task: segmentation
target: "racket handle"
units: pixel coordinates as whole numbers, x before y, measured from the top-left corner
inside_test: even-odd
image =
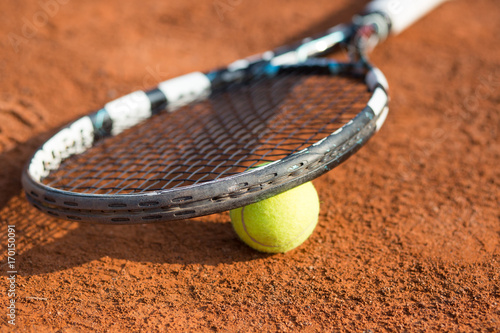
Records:
[[[390,32],[393,34],[398,34],[402,31],[446,0],[374,0],[367,5],[366,10],[369,13],[376,12],[380,12],[386,15],[391,20],[391,28]]]

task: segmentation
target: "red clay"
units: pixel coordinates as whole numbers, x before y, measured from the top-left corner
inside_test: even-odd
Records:
[[[2,305],[1,328],[28,332],[231,331],[428,331],[500,331],[500,263],[499,166],[500,40],[500,8],[496,0],[460,1],[447,2],[411,28],[381,45],[371,57],[387,76],[391,89],[391,111],[385,126],[366,147],[339,168],[314,181],[322,203],[317,231],[302,246],[285,254],[269,255],[258,253],[241,243],[233,232],[227,213],[157,225],[111,226],[70,223],[45,216],[27,205],[20,183],[21,169],[35,149],[61,126],[123,94],[154,86],[156,82],[195,70],[206,70],[320,31],[349,17],[363,7],[365,1],[227,1],[131,1],[81,2],[62,0],[22,1],[4,0],[0,6],[0,157],[0,213],[2,224],[2,272],[7,276],[7,224],[16,226],[16,327],[7,324],[8,282],[0,297]]]

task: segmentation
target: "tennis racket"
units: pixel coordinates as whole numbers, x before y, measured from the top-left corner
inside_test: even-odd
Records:
[[[234,62],[227,67],[206,73],[195,72],[160,83],[154,90],[135,92],[108,103],[101,109],[77,120],[57,133],[37,150],[24,170],[23,183],[27,198],[35,207],[50,215],[70,220],[116,224],[145,223],[191,218],[233,209],[270,197],[313,179],[336,167],[359,149],[380,129],[388,113],[388,86],[384,74],[367,60],[367,53],[390,34],[398,33],[439,4],[443,0],[377,0],[368,4],[364,13],[354,17],[352,23],[339,25],[318,36],[256,56]],[[349,62],[317,57],[340,49],[349,49]]]

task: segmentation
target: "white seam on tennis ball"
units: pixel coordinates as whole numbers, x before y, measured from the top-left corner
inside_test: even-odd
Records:
[[[260,242],[253,238],[249,233],[246,227],[245,221],[244,218],[244,211],[245,207],[244,206],[241,210],[241,219],[242,225],[246,235],[253,241],[258,244],[265,247],[274,248],[283,247],[291,243],[292,243],[305,233],[305,231],[309,229],[310,226],[315,223],[315,219],[314,219],[309,223],[307,227],[302,230],[302,232],[293,239],[288,242],[284,244],[278,245],[268,245]]]

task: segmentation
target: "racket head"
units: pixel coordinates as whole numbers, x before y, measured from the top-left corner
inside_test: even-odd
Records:
[[[337,166],[358,150],[382,125],[388,110],[387,82],[379,70],[368,65],[361,69],[355,64],[340,64],[332,60],[312,59],[296,65],[273,65],[269,63],[257,70],[246,71],[246,75],[218,85],[210,94],[170,112],[159,113],[131,128],[115,130],[102,110],[90,116],[81,118],[58,133],[37,151],[23,173],[23,183],[28,200],[39,209],[53,216],[78,221],[119,224],[157,222],[195,217],[233,209],[273,196],[315,178]]]

